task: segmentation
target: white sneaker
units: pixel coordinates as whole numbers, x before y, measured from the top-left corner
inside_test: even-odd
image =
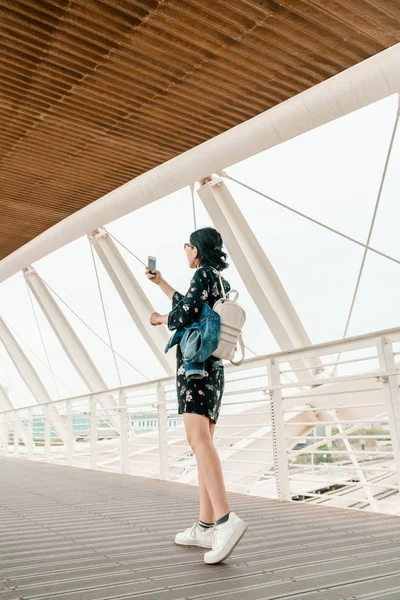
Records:
[[[215,526],[209,528],[204,531],[200,528],[198,522],[195,522],[192,527],[187,528],[184,532],[178,533],[175,538],[175,543],[179,545],[186,546],[196,546],[201,547],[212,548],[212,539]]]
[[[204,554],[204,562],[208,564],[213,564],[218,563],[229,557],[240,540],[248,529],[248,524],[239,518],[235,513],[230,511],[228,520],[221,524],[215,526],[212,542],[212,550]]]

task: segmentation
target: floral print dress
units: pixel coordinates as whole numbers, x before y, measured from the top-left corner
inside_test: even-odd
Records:
[[[206,375],[204,378],[186,381],[185,372],[180,345],[177,344],[176,356],[177,362],[176,382],[177,386],[178,413],[196,413],[208,417],[216,423],[219,416],[224,386],[224,367],[220,361],[215,362],[218,368],[212,368],[212,363],[208,358],[205,362],[205,371]],[[203,301],[212,308],[217,300],[223,297],[219,278],[210,267],[201,266],[197,269],[190,283],[189,288],[185,296],[176,290],[172,298],[172,308],[175,309],[176,305],[183,299],[181,307],[169,313],[168,322],[168,328],[171,330],[184,328],[196,320],[201,312]],[[226,293],[231,289],[230,284],[222,277],[222,282]]]

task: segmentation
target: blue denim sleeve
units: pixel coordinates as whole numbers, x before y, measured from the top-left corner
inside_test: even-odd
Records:
[[[195,273],[190,283],[188,290],[184,297],[178,292],[174,293],[174,297],[177,293],[176,304],[173,297],[173,308],[168,315],[168,328],[171,330],[178,329],[182,329],[189,325],[196,320],[201,312],[203,302],[208,296],[209,281],[208,274],[201,266]]]

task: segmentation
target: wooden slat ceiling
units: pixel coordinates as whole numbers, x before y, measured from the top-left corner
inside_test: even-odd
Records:
[[[127,181],[400,41],[400,0],[13,0],[0,0],[0,260],[59,221]]]

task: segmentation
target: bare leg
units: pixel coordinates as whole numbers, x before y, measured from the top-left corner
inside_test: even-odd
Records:
[[[184,419],[186,430],[188,440],[195,453],[199,473],[203,483],[207,490],[211,503],[213,507],[216,519],[220,518],[230,511],[230,509],[227,499],[222,471],[220,460],[209,431],[208,418],[194,413],[184,413]]]
[[[199,519],[206,523],[214,523],[214,511],[206,488],[203,481],[200,470],[198,469],[199,492],[200,504],[200,514]],[[213,439],[216,424],[209,418],[209,429],[211,438]]]

